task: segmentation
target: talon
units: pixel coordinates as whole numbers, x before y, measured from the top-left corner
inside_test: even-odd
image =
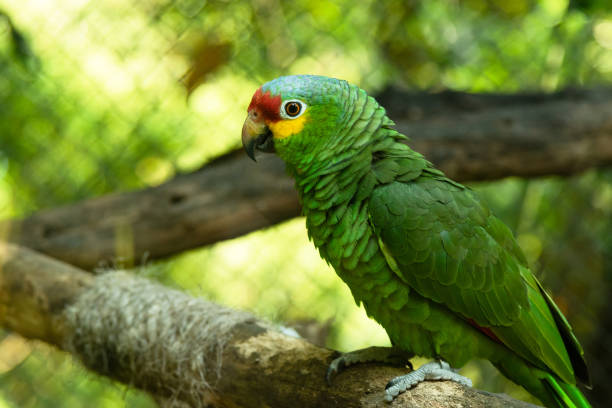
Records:
[[[326,381],[329,386],[333,385],[332,384],[333,379],[339,372],[343,371],[346,366],[346,363],[344,359],[340,356],[333,360],[330,364],[327,370],[326,375]]]
[[[329,387],[330,386],[332,385],[332,380],[335,375],[337,372],[337,370],[333,369],[331,367],[327,369],[326,376],[326,381]]]

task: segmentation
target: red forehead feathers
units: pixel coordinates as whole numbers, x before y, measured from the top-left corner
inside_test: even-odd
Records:
[[[282,99],[280,95],[273,96],[269,91],[263,93],[261,86],[255,93],[248,108],[248,112],[249,110],[256,109],[263,115],[266,120],[275,122],[281,119],[279,112]]]

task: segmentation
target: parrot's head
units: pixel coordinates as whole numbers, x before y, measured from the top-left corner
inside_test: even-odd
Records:
[[[248,114],[242,129],[242,141],[247,154],[254,160],[256,150],[267,152],[275,152],[288,164],[297,169],[316,159],[318,155],[333,143],[343,125],[346,114],[347,95],[350,89],[355,88],[344,81],[326,77],[309,75],[297,75],[280,77],[265,84],[256,91],[248,107]]]

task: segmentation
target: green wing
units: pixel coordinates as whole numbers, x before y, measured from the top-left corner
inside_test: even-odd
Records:
[[[482,327],[489,327],[506,346],[536,366],[548,368],[566,382],[575,383],[573,370],[564,340],[558,330],[568,331],[578,348],[577,353],[583,353],[569,328],[558,327],[556,320],[561,312],[550,306],[537,281],[527,267],[525,259],[510,230],[487,209],[470,190],[435,173],[425,173],[415,180],[408,182],[397,181],[377,187],[371,196],[369,209],[371,222],[378,235],[380,244],[391,266],[399,277],[422,296],[444,305],[454,312]]]

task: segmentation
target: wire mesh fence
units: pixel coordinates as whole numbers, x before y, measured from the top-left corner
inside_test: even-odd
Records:
[[[0,218],[18,217],[86,198],[158,184],[179,173],[191,171],[238,144],[240,129],[251,93],[262,83],[281,74],[310,73],[345,78],[374,94],[388,86],[434,91],[449,89],[483,92],[553,91],[564,87],[599,86],[612,82],[612,9],[605,1],[519,0],[394,1],[332,2],[257,0],[246,2],[191,0],[94,1],[80,0],[60,1],[0,1]],[[612,282],[612,172],[594,171],[567,179],[509,180],[475,186],[516,233],[530,261],[571,322],[586,349],[596,386],[590,394],[594,404],[604,406],[611,396],[602,381],[612,374],[612,358],[605,357],[612,340],[612,323],[608,311]],[[349,293],[308,244],[301,219],[266,231],[150,265],[148,273],[166,282],[279,321],[314,319],[323,322],[333,319],[327,346],[343,349],[387,341],[383,331],[354,306]],[[155,403],[135,392],[89,374],[62,354],[4,333],[0,345],[0,401],[9,406],[78,406],[102,403],[147,407]],[[478,386],[529,398],[481,364],[468,367]]]

